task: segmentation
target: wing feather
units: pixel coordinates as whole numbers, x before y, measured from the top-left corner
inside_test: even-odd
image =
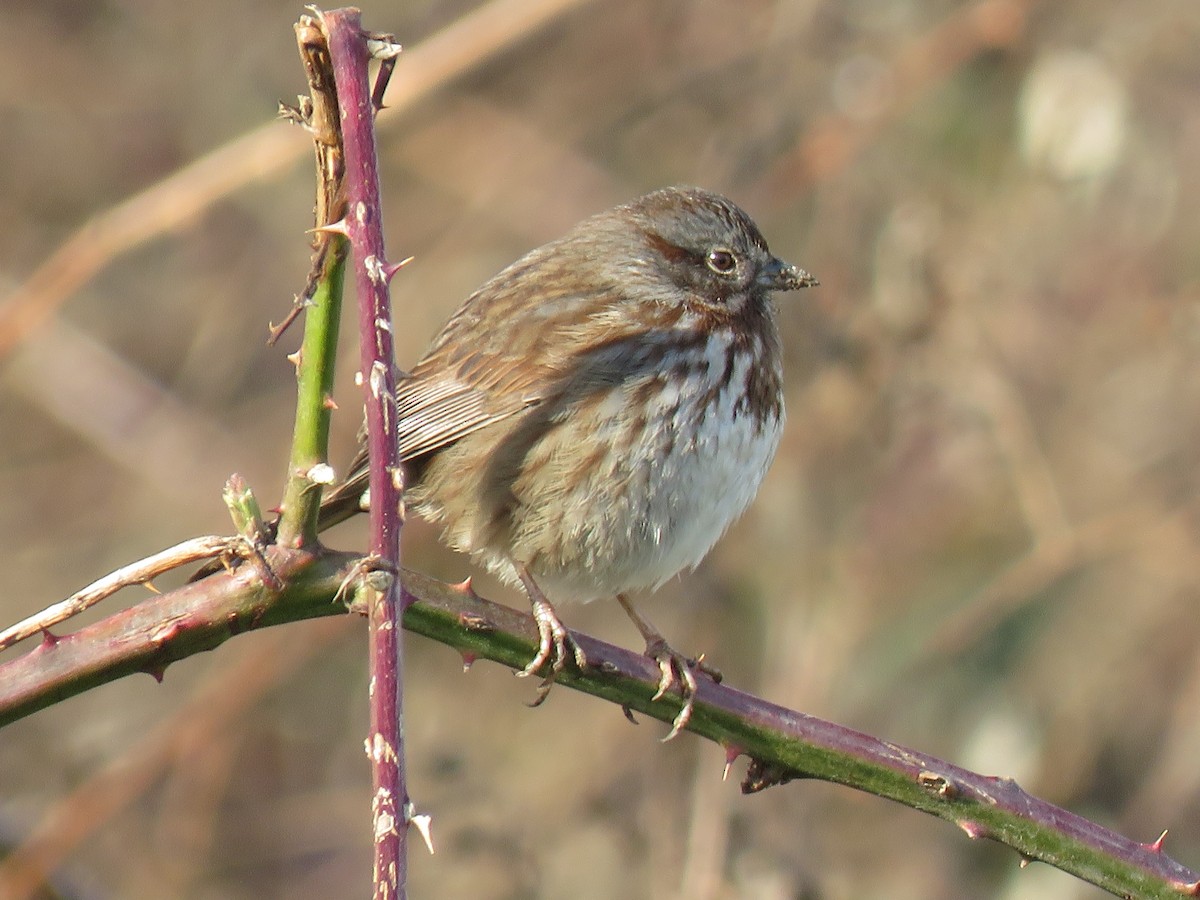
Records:
[[[401,459],[409,460],[439,449],[483,428],[507,418],[538,402],[537,396],[501,395],[452,379],[427,379],[414,378],[398,385],[397,426]]]

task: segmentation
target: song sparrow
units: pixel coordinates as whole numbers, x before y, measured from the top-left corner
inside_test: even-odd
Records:
[[[776,450],[784,418],[779,338],[770,293],[815,285],[813,276],[773,256],[751,218],[725,197],[694,188],[667,188],[584,220],[568,234],[529,253],[488,281],[466,300],[413,369],[399,380],[397,417],[400,451],[406,466],[406,502],[421,515],[443,526],[446,543],[470,555],[505,580],[524,584],[539,628],[539,651],[522,675],[552,663],[545,690],[571,654],[581,668],[587,662],[547,600],[617,597],[641,632],[661,672],[658,697],[677,683],[685,701],[670,736],[690,717],[696,683],[687,663],[633,608],[625,593],[659,586],[683,569],[694,568],[753,498]],[[365,451],[360,451],[346,479],[323,502],[322,527],[358,511],[367,480]]]

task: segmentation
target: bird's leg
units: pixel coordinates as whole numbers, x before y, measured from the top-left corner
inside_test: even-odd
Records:
[[[645,655],[656,662],[660,671],[659,688],[651,700],[657,700],[664,696],[671,687],[677,685],[684,704],[672,723],[672,728],[662,742],[672,740],[686,727],[692,715],[697,684],[692,668],[698,668],[720,682],[720,673],[704,665],[702,659],[690,660],[673,649],[658,630],[638,612],[625,594],[617,594],[617,600],[638,629],[646,643]]]
[[[534,658],[518,675],[524,677],[534,674],[549,661],[550,665],[549,674],[545,677],[539,689],[539,695],[532,705],[536,706],[543,702],[556,677],[565,667],[569,656],[573,657],[577,667],[582,671],[587,665],[587,659],[582,649],[565,628],[554,609],[534,580],[524,564],[516,563],[515,568],[530,601],[532,613],[539,632],[539,649]]]

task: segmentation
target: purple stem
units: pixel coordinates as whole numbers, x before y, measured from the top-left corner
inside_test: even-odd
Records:
[[[374,131],[374,111],[368,79],[369,55],[358,9],[346,8],[323,13],[341,113],[345,160],[346,230],[353,252],[359,315],[362,377],[366,395],[366,418],[370,465],[370,553],[379,571],[399,572],[400,497],[399,460],[393,418],[395,387],[388,279],[394,270],[385,260]],[[368,590],[369,603],[370,727],[367,748],[373,771],[374,897],[404,898],[407,872],[406,837],[410,811],[405,779],[402,704],[402,656],[399,579],[384,578],[379,590]]]

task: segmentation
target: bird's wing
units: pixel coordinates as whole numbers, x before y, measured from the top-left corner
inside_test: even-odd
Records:
[[[574,285],[570,273],[555,271],[553,259],[543,260],[537,271],[543,280],[539,302],[531,304],[520,271],[497,277],[473,296],[445,326],[424,357],[397,385],[397,425],[402,459],[411,459],[432,452],[476,431],[529,409],[556,391],[564,375],[571,371],[589,333],[594,340],[595,327],[583,328],[580,321],[606,305],[607,293],[599,289],[588,292],[566,289],[554,293],[552,285]],[[516,265],[529,266],[544,248]]]
[[[401,377],[397,385],[397,428],[400,459],[407,461],[441,448],[471,433],[515,414],[537,402],[534,396],[515,395],[510,400],[456,378],[440,376],[431,368],[424,377],[417,373]],[[359,447],[348,467],[345,480],[327,491],[322,499],[319,527],[323,530],[361,511],[362,499],[369,483],[368,452],[365,439],[360,439]]]
[[[441,448],[483,428],[512,416],[537,403],[541,397],[536,390],[512,393],[453,375],[430,373],[426,378],[416,373],[397,385],[397,427],[401,460],[410,460]]]
[[[564,379],[579,381],[572,373],[580,356],[595,339],[598,324],[604,340],[618,340],[620,333],[635,328],[615,311],[621,294],[603,279],[578,278],[580,266],[592,263],[576,254],[556,255],[554,243],[535,250],[484,285],[451,318],[412,372],[398,379],[396,424],[401,458],[409,461],[444,447],[483,428],[519,414],[563,392]],[[336,522],[357,510],[358,499],[367,486],[367,453],[361,446],[345,481],[326,494],[322,505],[323,521]],[[538,302],[529,302],[530,284],[536,281]],[[589,290],[579,291],[580,280],[591,285]]]

